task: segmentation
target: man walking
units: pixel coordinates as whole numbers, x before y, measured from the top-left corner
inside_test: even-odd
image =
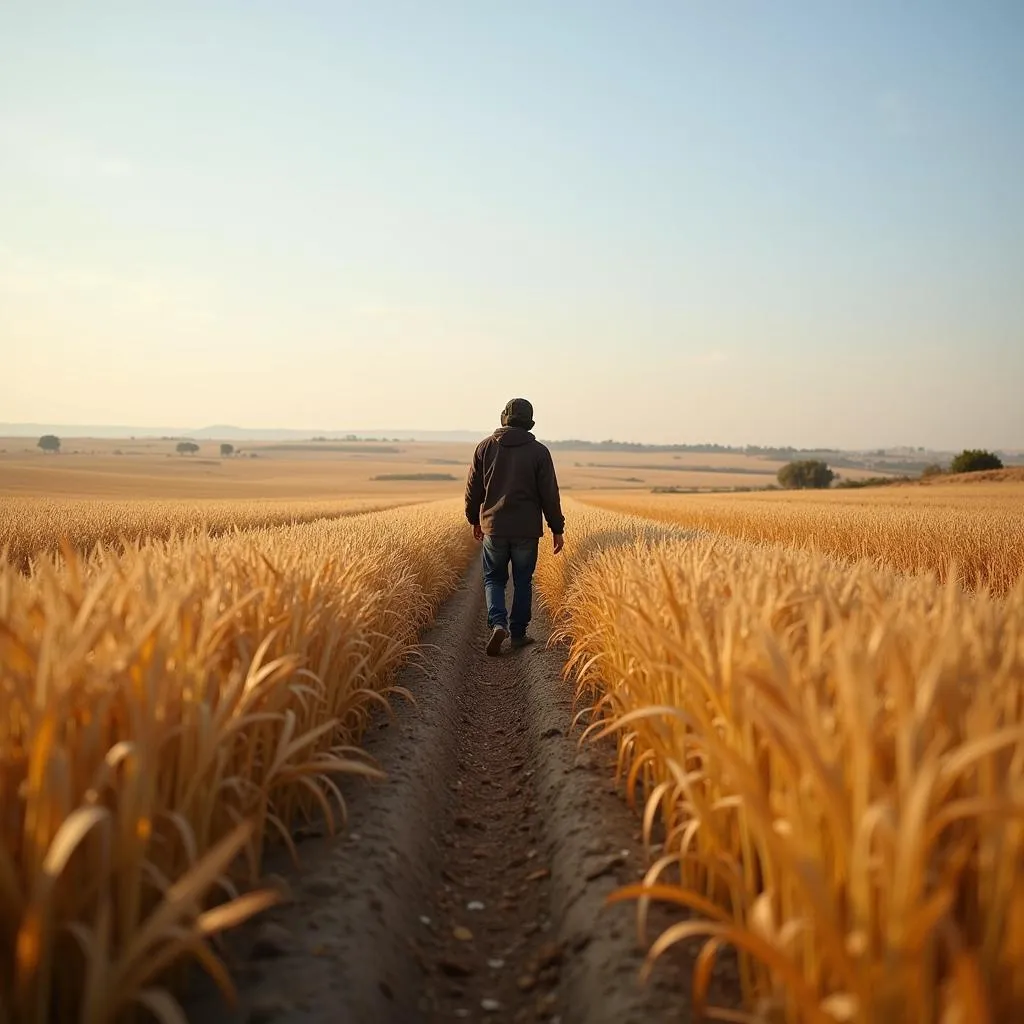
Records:
[[[482,563],[491,635],[485,649],[488,655],[497,656],[511,631],[511,647],[520,648],[534,642],[526,633],[532,610],[532,583],[545,519],[553,535],[553,552],[557,555],[563,548],[564,519],[553,461],[549,450],[530,433],[534,425],[532,404],[523,398],[510,400],[501,415],[501,427],[477,446],[467,477],[465,496],[465,513],[477,540],[483,542]],[[511,562],[514,591],[510,618],[506,610],[505,591]]]

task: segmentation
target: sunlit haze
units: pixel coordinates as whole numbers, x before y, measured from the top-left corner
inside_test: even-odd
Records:
[[[10,422],[355,429],[491,429],[508,397],[530,397],[542,437],[666,442],[1024,448],[1024,6],[1020,3],[469,3],[60,3],[36,0],[0,10],[0,420]]]

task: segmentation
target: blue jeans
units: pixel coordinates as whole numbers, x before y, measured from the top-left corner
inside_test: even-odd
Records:
[[[508,629],[513,638],[523,637],[531,619],[532,603],[532,579],[537,563],[539,544],[538,538],[514,540],[485,536],[482,545],[482,563],[488,614],[488,627],[501,626]],[[506,610],[505,591],[508,580],[510,562],[512,567],[513,597],[510,621]]]

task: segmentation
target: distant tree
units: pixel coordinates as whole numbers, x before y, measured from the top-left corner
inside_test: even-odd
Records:
[[[999,457],[993,453],[983,450],[964,450],[951,461],[950,472],[955,474],[975,472],[1003,468],[1003,464]]]
[[[61,442],[58,436],[49,434],[41,437],[38,442],[37,446],[45,452],[60,452]]]
[[[829,487],[836,476],[824,461],[818,460],[801,460],[791,462],[781,468],[777,474],[778,481],[785,489],[824,489]]]
[[[199,446],[193,442],[183,441],[176,444],[176,451],[180,454],[193,454],[199,451]]]
[[[944,473],[943,467],[937,463],[933,463],[924,467],[921,473],[921,477],[930,477],[940,475]]]
[[[230,457],[235,451],[233,444],[229,443],[220,443],[220,453],[222,457]]]

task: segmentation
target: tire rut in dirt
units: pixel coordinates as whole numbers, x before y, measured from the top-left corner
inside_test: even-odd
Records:
[[[523,662],[531,649],[511,651],[507,643],[501,657],[489,657],[480,650],[486,641],[486,631],[474,629],[474,651],[467,664],[471,681],[460,694],[457,773],[450,783],[451,810],[442,838],[445,857],[427,929],[428,954],[436,969],[426,985],[422,1007],[429,1020],[522,1021],[555,1016],[559,1008],[559,979],[564,950],[550,916],[551,871],[543,855],[544,826],[538,812],[529,723],[530,694]]]

